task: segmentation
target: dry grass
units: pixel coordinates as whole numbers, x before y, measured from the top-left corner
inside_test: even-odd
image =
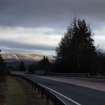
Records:
[[[47,105],[46,97],[44,95],[43,98],[42,98],[41,94],[37,92],[34,90],[32,90],[32,88],[31,84],[27,83],[27,81],[20,79],[17,80],[21,82],[20,83],[24,89],[25,93],[27,97],[27,104],[25,105]],[[51,101],[49,101],[49,105],[53,105]]]
[[[6,105],[25,105],[25,96],[24,91],[19,82],[16,80],[10,77],[8,77],[7,80],[7,85],[6,98],[6,103],[5,101]]]
[[[5,105],[47,105],[45,96],[42,98],[40,94],[37,92],[32,90],[32,88],[31,84],[30,84],[26,81],[22,79],[14,77],[7,77],[7,83],[6,81],[7,85],[6,94],[5,94],[6,96]],[[50,104],[48,105],[52,105],[52,103],[53,102],[49,101]],[[5,104],[1,104],[0,102],[0,105],[4,105]]]
[[[6,77],[4,76],[0,76],[0,105],[4,105],[5,101],[5,96],[6,84]]]

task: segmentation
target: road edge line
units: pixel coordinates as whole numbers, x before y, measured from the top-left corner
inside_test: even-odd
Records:
[[[71,98],[68,97],[64,95],[59,92],[57,92],[57,91],[46,86],[41,84],[38,84],[41,86],[57,94],[61,96],[62,97],[63,97],[67,100],[68,100],[77,105],[81,105],[81,104]]]

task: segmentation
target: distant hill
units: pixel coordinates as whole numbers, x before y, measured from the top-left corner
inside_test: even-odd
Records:
[[[8,67],[11,67],[17,70],[18,70],[19,65],[21,61],[23,61],[25,65],[29,65],[35,63],[36,63],[42,59],[43,57],[43,56],[35,54],[22,54],[24,53],[20,54],[15,54],[7,53],[3,53],[5,54],[1,54],[4,60],[7,64]]]
[[[14,53],[16,54],[10,53],[3,53],[1,54],[4,60],[7,64],[7,65],[9,68],[13,68],[14,70],[18,70],[19,69],[19,65],[22,60],[27,68],[28,66],[29,65],[34,63],[35,64],[39,63],[37,62],[39,61],[44,57],[42,55],[34,54],[28,54],[24,53],[26,54],[21,53],[23,54],[18,53],[20,54]],[[49,60],[52,64],[54,61],[55,60],[51,57],[48,57]]]
[[[3,58],[5,61],[6,62],[16,62],[23,61],[24,63],[28,61],[36,62],[42,59],[43,57],[43,55],[33,54],[25,54],[27,53],[22,54],[24,53],[20,54],[21,53],[18,54],[14,53],[16,54],[10,53],[3,53],[1,54]],[[54,61],[54,58],[50,57],[48,57],[48,58],[51,62]]]
[[[43,56],[34,54],[15,54],[5,53],[7,54],[2,54],[3,59],[7,62],[13,62],[18,61],[16,62],[21,61],[25,61],[23,62],[28,61],[34,61],[32,62],[36,61],[40,61],[38,60],[42,59]]]

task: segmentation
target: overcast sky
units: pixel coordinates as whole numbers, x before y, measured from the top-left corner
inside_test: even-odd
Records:
[[[6,51],[15,51],[19,52],[23,51],[24,52],[26,51],[39,53],[53,55],[56,47],[60,41],[61,37],[63,36],[66,31],[68,26],[69,26],[73,19],[73,17],[81,18],[86,20],[88,24],[90,24],[92,31],[94,34],[95,45],[99,48],[105,49],[105,0],[0,0],[0,48]]]

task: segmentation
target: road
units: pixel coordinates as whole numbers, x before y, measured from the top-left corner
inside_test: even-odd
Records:
[[[69,99],[72,99],[70,100],[75,102],[71,105],[105,105],[105,92],[96,90],[94,89],[89,88],[75,85],[73,84],[65,83],[60,81],[56,81],[49,79],[43,78],[33,75],[23,75],[30,79],[49,88],[52,89],[57,92]]]

